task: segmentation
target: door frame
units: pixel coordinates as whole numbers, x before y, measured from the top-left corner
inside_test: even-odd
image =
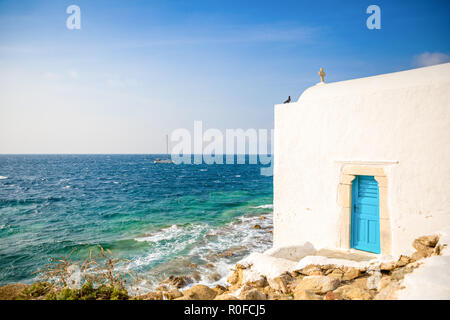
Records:
[[[366,165],[343,165],[340,176],[340,182],[338,186],[338,194],[337,198],[340,209],[340,229],[337,247],[345,249],[351,249],[351,222],[352,200],[352,184],[357,175],[373,176],[378,183],[379,191],[379,208],[380,230],[380,247],[382,255],[390,255],[392,251],[392,236],[390,216],[388,209],[388,178],[383,167]]]

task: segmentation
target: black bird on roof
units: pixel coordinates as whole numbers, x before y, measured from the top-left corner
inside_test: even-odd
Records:
[[[284,104],[289,103],[291,102],[291,98],[289,95],[287,100],[283,102]]]

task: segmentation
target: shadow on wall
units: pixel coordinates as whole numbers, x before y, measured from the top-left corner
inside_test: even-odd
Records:
[[[277,247],[268,250],[263,254],[278,258],[281,258],[297,262],[306,256],[314,255],[318,252],[310,242],[306,242],[302,245],[290,246]]]

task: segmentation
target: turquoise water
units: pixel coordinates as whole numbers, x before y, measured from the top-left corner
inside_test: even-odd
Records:
[[[200,273],[202,282],[214,282],[225,276],[230,265],[252,251],[263,251],[271,246],[272,177],[260,175],[260,165],[190,165],[152,164],[157,155],[0,155],[0,284],[15,282],[29,282],[35,280],[34,272],[48,262],[50,257],[65,255],[74,250],[72,258],[76,260],[86,258],[89,250],[99,244],[111,250],[115,255],[131,261],[129,268],[144,276],[149,286],[164,275]],[[255,223],[262,225],[263,229],[252,229]]]

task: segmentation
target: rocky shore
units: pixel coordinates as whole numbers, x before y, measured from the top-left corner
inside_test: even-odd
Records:
[[[145,294],[131,296],[125,291],[105,286],[101,288],[82,288],[77,291],[67,289],[56,291],[42,283],[36,283],[32,285],[18,284],[11,284],[0,287],[0,299],[126,299],[149,300],[301,300],[375,300],[396,299],[398,292],[404,288],[403,281],[405,276],[413,272],[425,261],[431,257],[440,255],[447,244],[440,244],[438,235],[431,235],[418,238],[412,244],[416,251],[410,256],[402,255],[396,260],[375,260],[367,262],[353,262],[346,264],[339,260],[334,259],[322,259],[320,263],[299,263],[300,269],[292,268],[282,273],[283,268],[279,269],[278,274],[266,275],[255,273],[253,263],[247,259],[235,265],[227,280],[227,286],[217,285],[212,287],[202,284],[193,284],[191,278],[184,276],[171,276],[166,279],[154,290]]]
[[[413,246],[417,251],[409,257],[404,255],[400,256],[397,261],[388,261],[377,263],[362,264],[357,267],[328,264],[309,264],[298,270],[283,273],[275,277],[261,276],[257,278],[245,274],[251,271],[252,264],[237,264],[227,280],[230,285],[210,287],[198,283],[187,289],[181,290],[186,283],[186,279],[182,277],[172,277],[167,279],[153,292],[137,297],[139,299],[216,300],[316,300],[376,300],[395,299],[397,291],[402,289],[402,281],[406,275],[414,271],[427,257],[440,255],[444,245],[439,244],[439,235],[419,237],[413,242]]]

